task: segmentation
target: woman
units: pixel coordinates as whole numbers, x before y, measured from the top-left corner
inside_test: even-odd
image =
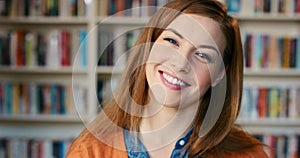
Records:
[[[263,144],[245,132],[234,123],[237,117],[240,106],[243,78],[243,54],[238,22],[228,15],[225,8],[220,2],[213,0],[175,0],[168,3],[153,16],[142,32],[131,52],[127,67],[120,84],[113,97],[99,115],[73,143],[70,148],[67,157],[96,157],[189,157],[267,157],[263,149]]]

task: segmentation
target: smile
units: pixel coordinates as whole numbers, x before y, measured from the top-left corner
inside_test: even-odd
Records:
[[[179,90],[185,87],[189,86],[189,84],[177,78],[166,73],[162,71],[159,71],[161,75],[162,81],[163,79],[164,84],[172,89],[177,90]]]

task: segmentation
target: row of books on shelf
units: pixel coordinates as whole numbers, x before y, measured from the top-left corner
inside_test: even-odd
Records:
[[[20,0],[22,1],[16,0],[0,0],[0,16],[9,16],[13,17],[20,16],[28,16],[32,17],[45,16],[61,16],[65,17],[78,16],[85,16],[87,11],[86,9],[87,5],[84,0]]]
[[[98,35],[98,65],[101,66],[110,66],[118,64],[119,65],[125,65],[126,63],[129,51],[133,46],[140,32],[140,30],[132,30],[120,35],[116,35],[117,33],[115,32],[103,31],[99,28]]]
[[[245,86],[243,90],[242,102],[242,106],[240,114],[240,118],[250,119],[267,118],[279,118],[300,119],[300,86],[274,86],[270,87],[252,86]]]
[[[31,138],[33,139],[23,138],[7,138],[3,137],[5,138],[0,138],[0,157],[3,158],[56,158],[64,158],[66,154],[67,150],[72,142],[72,139],[63,140],[41,139]]]
[[[87,67],[87,30],[83,29],[70,31],[64,30],[59,30],[55,29],[45,32],[37,32],[22,30],[6,31],[0,32],[0,66],[15,66],[20,67],[24,66],[28,67],[33,66],[41,66],[54,67],[71,66],[73,61],[76,57],[76,61],[77,66],[83,67]]]
[[[0,115],[9,115],[7,116],[15,115],[36,115],[40,114],[61,115],[76,115],[74,100],[73,102],[72,97],[73,91],[76,91],[77,97],[77,101],[80,101],[76,110],[80,110],[81,114],[83,114],[85,109],[82,105],[86,105],[87,102],[86,97],[86,89],[83,87],[78,85],[73,87],[70,85],[54,84],[56,83],[49,84],[27,83],[18,83],[4,82],[0,82]]]
[[[160,7],[170,1],[171,0],[103,0],[98,4],[99,15],[102,16],[112,15],[116,14],[118,16],[128,16],[141,17],[145,17],[152,16],[158,9]]]
[[[266,149],[266,153],[267,152],[269,157],[272,158],[298,158],[300,155],[300,135],[296,134],[290,135],[277,135],[270,134],[266,135],[256,135],[254,136],[265,144],[269,146],[272,149]]]
[[[105,104],[113,97],[113,93],[119,83],[120,80],[117,78],[112,78],[109,80],[101,79],[97,80],[97,84],[96,88],[97,94],[98,106],[97,112],[101,111],[102,108],[104,104]]]
[[[300,13],[300,0],[223,0],[226,1],[226,4],[229,12],[234,13],[251,15],[252,14],[258,14],[265,13],[278,14],[291,15]]]
[[[293,36],[295,37],[287,36],[281,36],[264,34],[252,33],[246,33],[244,39],[244,44],[245,66],[248,68],[258,69],[263,68],[277,69],[280,68],[293,68],[300,69],[300,36]]]

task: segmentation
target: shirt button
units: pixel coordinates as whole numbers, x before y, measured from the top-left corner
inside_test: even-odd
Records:
[[[179,143],[179,145],[183,146],[185,143],[185,141],[184,140],[180,140]]]

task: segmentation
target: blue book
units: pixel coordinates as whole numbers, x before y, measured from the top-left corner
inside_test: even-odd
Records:
[[[57,86],[56,84],[52,84],[50,87],[50,91],[51,105],[51,114],[57,114],[58,112],[58,107],[57,102],[58,102],[57,98],[58,100],[57,91]]]
[[[231,13],[239,13],[240,11],[241,5],[240,0],[227,0],[226,4],[227,6],[228,12]]]
[[[295,54],[296,58],[296,68],[299,69],[300,69],[300,36],[297,36],[296,39],[296,56]]]
[[[30,109],[29,112],[31,114],[38,114],[38,102],[37,98],[38,100],[37,86],[36,84],[30,83],[29,86],[30,91],[29,94],[30,98],[29,96],[30,100],[29,98],[30,102],[29,100],[30,103],[29,108]]]
[[[256,64],[254,64],[254,68],[262,68],[262,60],[263,48],[263,44],[262,35],[256,35],[255,38],[255,42],[254,55],[253,53],[254,57],[254,61],[252,61]]]
[[[12,94],[13,92],[12,91],[13,87],[12,89],[12,84],[10,83],[4,83],[4,97],[5,95],[4,99],[5,97],[4,102],[4,104],[6,108],[6,112],[5,113],[9,115],[13,114],[12,113],[12,102],[13,98],[12,100],[13,94]]]
[[[66,99],[66,91],[64,86],[59,86],[59,91],[60,101],[59,99],[60,103],[60,114],[67,114]]]
[[[86,67],[87,65],[87,46],[88,48],[87,43],[87,31],[83,29],[84,30],[80,30],[79,33],[80,48],[79,49],[79,58],[78,62],[79,60],[79,65],[83,67]]]

